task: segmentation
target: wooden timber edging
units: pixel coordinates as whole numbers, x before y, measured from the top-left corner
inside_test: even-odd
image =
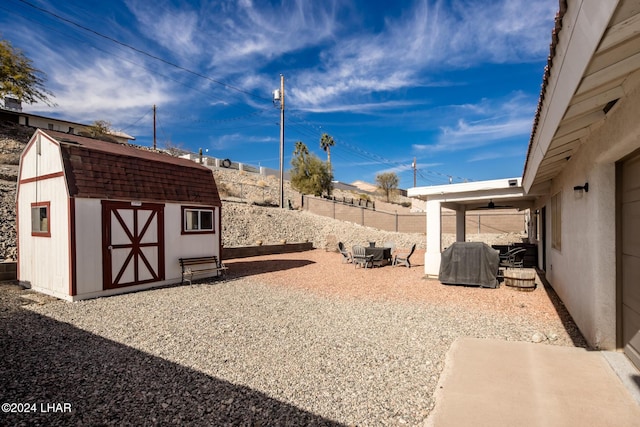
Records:
[[[298,243],[280,244],[256,246],[236,247],[226,247],[222,249],[222,259],[224,260],[274,254],[281,254],[307,251],[314,249],[312,242],[307,242],[303,243]],[[10,281],[17,280],[17,262],[5,261],[7,262],[0,262],[0,281]],[[527,267],[531,263],[525,262]],[[535,266],[535,263],[531,267]]]
[[[226,247],[222,249],[222,260],[228,259],[243,258],[264,255],[290,253],[307,251],[314,249],[312,241],[303,243],[294,243],[240,247]],[[17,262],[13,261],[0,262],[0,282],[7,281],[13,281],[17,280]]]
[[[314,249],[312,242],[307,242],[303,243],[291,243],[267,245],[238,247],[223,247],[221,251],[221,258],[224,260],[257,256],[265,255],[291,253],[312,250]]]

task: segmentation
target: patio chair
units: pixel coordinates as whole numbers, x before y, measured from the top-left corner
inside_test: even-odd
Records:
[[[395,247],[395,242],[391,241],[387,241],[385,242],[384,243],[384,247],[390,248],[390,257],[388,260],[388,261],[390,264],[393,260],[393,256],[394,258],[396,248]]]
[[[359,265],[364,266],[365,270],[370,264],[373,268],[373,255],[366,255],[366,251],[364,246],[357,245],[352,247],[352,258],[355,268]]]
[[[522,247],[515,247],[502,254],[499,255],[500,260],[499,267],[518,268],[523,268],[524,254],[526,251],[526,249]]]
[[[394,257],[393,260],[392,266],[394,267],[397,265],[403,265],[409,268],[411,267],[410,258],[414,252],[417,244],[413,244],[410,250],[411,251],[398,251]]]
[[[338,242],[339,252],[341,253],[342,257],[342,263],[352,263],[353,261],[351,252],[348,251],[345,247],[343,243],[344,242]]]

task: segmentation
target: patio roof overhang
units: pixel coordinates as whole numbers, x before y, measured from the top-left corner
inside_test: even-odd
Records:
[[[516,209],[520,210],[532,208],[535,200],[535,196],[525,194],[519,177],[494,180],[442,185],[438,186],[418,187],[408,189],[408,196],[418,198],[426,201],[433,200],[440,201],[443,207],[458,211],[466,211],[482,209]]]
[[[601,0],[597,1],[571,0],[561,0],[549,58],[524,168],[522,184],[527,194],[544,193],[550,186],[552,178],[556,177],[593,131],[603,123],[607,114],[620,98],[624,97],[630,85],[630,80],[636,80],[640,69],[640,0]]]

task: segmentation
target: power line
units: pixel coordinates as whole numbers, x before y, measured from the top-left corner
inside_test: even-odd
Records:
[[[151,108],[145,112],[143,116],[142,116],[137,120],[133,123],[127,126],[122,129],[123,131],[130,128],[134,126],[147,116],[153,109]]]
[[[248,118],[259,115],[266,112],[274,110],[271,108],[264,108],[245,115],[226,118],[218,119],[195,119],[188,117],[182,116],[172,115],[172,118],[180,120],[184,122],[195,123],[220,123],[236,121]]]
[[[55,32],[63,36],[83,43],[87,43],[92,48],[114,57],[120,60],[131,64],[141,68],[151,73],[175,82],[180,85],[199,92],[200,89],[190,85],[175,78],[168,75],[164,74],[145,65],[134,61],[128,58],[118,55],[113,52],[108,51],[94,44],[89,43],[87,40],[72,36],[71,34],[62,31],[57,27],[41,23],[34,19],[27,16],[25,18],[33,22],[37,22],[40,27],[46,28],[50,31]],[[213,95],[209,95],[210,97],[226,103],[226,99],[221,98]],[[13,10],[5,8],[0,5],[0,10],[4,10],[10,13],[17,13]],[[264,110],[271,110],[268,108]],[[23,0],[16,0],[21,1]]]
[[[25,0],[17,0],[41,12],[49,15],[55,18],[105,39],[153,59],[161,62],[185,72],[217,84],[229,89],[248,95],[257,99],[268,101],[270,102],[271,100],[252,93],[242,89],[214,79],[210,77],[174,63],[158,56],[152,54],[99,32],[69,19],[63,17],[55,13],[41,7],[35,5]]]
[[[219,85],[225,88],[265,101],[271,100],[242,89],[220,81],[172,62],[163,58],[101,33],[97,31],[25,0],[18,1],[40,12],[99,37],[182,71]],[[335,139],[339,143],[360,158],[395,167],[404,167],[402,163],[393,161],[350,144],[342,139]],[[322,133],[322,129],[302,119],[299,125],[294,125],[300,133],[319,138]],[[224,119],[204,120],[194,120],[193,123],[219,123],[240,120],[261,114],[269,109],[264,109],[246,115]],[[418,174],[424,179],[430,181],[423,173],[431,174],[451,180],[453,176],[430,170],[417,170]],[[189,87],[185,84],[141,65],[123,58],[119,58],[144,68],[151,72],[172,80]],[[126,129],[135,125],[147,115],[148,111],[140,119],[125,128]],[[242,128],[260,126],[262,124],[253,124]],[[216,130],[230,130],[239,128],[220,128]],[[466,178],[454,177],[461,181],[468,181]],[[95,47],[109,54],[114,54]]]
[[[390,160],[374,153],[372,153],[351,144],[333,135],[337,143],[351,151],[354,154],[360,158],[395,167],[403,167],[405,165],[396,161]],[[472,181],[469,179],[439,172],[428,169],[417,169],[418,175],[424,180],[431,183],[438,182],[433,179],[427,178],[426,174],[430,174],[449,182],[453,179],[462,182]],[[308,122],[304,119],[300,119],[301,126],[305,125],[314,130],[309,130],[308,133],[313,136],[320,135],[323,133],[322,129],[318,126]]]

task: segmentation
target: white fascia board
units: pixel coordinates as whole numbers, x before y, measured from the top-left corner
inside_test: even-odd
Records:
[[[470,193],[483,191],[490,192],[494,191],[503,194],[500,190],[509,189],[518,189],[521,193],[522,179],[517,177],[515,178],[509,178],[493,180],[472,182],[453,184],[447,184],[436,186],[416,187],[407,189],[408,197],[440,196]],[[515,186],[509,184],[515,180]]]
[[[526,170],[523,175],[523,185],[526,191],[531,188],[539,166],[547,151],[562,119],[607,28],[611,18],[620,0],[601,0],[597,1],[583,0],[569,0],[566,14],[563,18],[562,26],[556,51],[537,128],[530,152]]]

